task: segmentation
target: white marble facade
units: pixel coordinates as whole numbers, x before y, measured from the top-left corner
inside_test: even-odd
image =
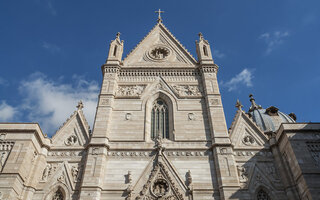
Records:
[[[256,200],[279,199],[315,199],[319,198],[320,148],[320,123],[295,123],[294,118],[280,112],[274,107],[262,110],[251,97],[252,105],[248,113],[243,111],[240,102],[236,103],[237,111],[231,127],[227,129],[217,78],[218,67],[213,60],[210,45],[201,33],[196,44],[197,60],[188,52],[164,25],[160,17],[156,25],[126,57],[122,59],[123,43],[119,33],[111,43],[107,60],[102,66],[103,78],[92,134],[82,110],[83,106],[80,101],[77,109],[61,127],[52,138],[45,137],[38,124],[0,123],[0,199],[22,199],[69,200],[74,199],[97,200],[137,199],[150,200],[174,200],[239,199]],[[263,111],[267,118],[258,119],[256,114]],[[263,126],[270,119],[274,129]]]

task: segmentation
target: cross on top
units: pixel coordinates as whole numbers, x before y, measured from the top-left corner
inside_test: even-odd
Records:
[[[162,22],[161,16],[162,15],[160,14],[165,12],[160,10],[160,8],[157,12],[156,10],[155,13],[158,13],[158,17],[157,21],[160,22]]]

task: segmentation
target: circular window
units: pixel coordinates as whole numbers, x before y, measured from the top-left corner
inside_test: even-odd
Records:
[[[169,48],[168,48],[164,46],[156,46],[150,49],[148,53],[147,53],[149,58],[156,61],[160,61],[164,60],[170,55],[170,51]]]

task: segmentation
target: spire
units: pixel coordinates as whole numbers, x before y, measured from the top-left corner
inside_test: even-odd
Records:
[[[198,57],[198,62],[201,64],[214,64],[211,52],[210,45],[208,41],[204,39],[202,32],[198,33],[199,39],[199,41],[196,41],[196,50]]]
[[[255,99],[254,99],[252,94],[249,95],[251,104],[249,111],[249,112],[254,110],[257,109],[261,109],[262,108],[261,105],[257,105],[255,102]]]
[[[76,106],[78,110],[82,110],[83,106],[84,107],[82,102],[81,99],[78,103],[78,105]]]
[[[238,98],[235,106],[235,107],[239,109],[237,110],[242,110],[243,105],[241,103]]]
[[[164,11],[161,11],[160,8],[157,12],[156,10],[155,13],[158,13],[158,17],[157,22],[160,23],[162,22],[161,13],[164,13]]]

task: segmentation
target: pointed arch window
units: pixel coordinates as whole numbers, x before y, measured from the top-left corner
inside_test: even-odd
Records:
[[[257,200],[271,200],[271,199],[266,192],[262,189],[260,189],[257,194]]]
[[[153,139],[158,137],[158,134],[161,138],[165,138],[169,139],[169,112],[167,104],[161,99],[158,99],[154,101],[151,113],[151,138]]]
[[[203,45],[203,51],[205,56],[208,56],[207,46],[205,45]]]
[[[65,200],[62,190],[59,188],[58,189],[53,195],[52,200]]]

